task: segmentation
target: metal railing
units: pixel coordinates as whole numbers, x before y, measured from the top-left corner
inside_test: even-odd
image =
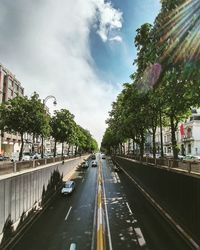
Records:
[[[165,167],[169,169],[177,169],[181,171],[184,171],[189,173],[193,172],[194,173],[200,173],[200,162],[187,161],[181,160],[177,160],[170,158],[157,158],[145,157],[130,155],[117,155],[119,156],[132,159],[137,161],[141,161],[142,162],[150,165],[153,164],[153,165]]]
[[[69,159],[70,158],[74,158],[78,156],[67,156],[63,157],[59,156],[60,157],[50,158],[46,158],[33,160],[27,161],[20,161],[10,162],[6,161],[2,164],[0,166],[0,175],[8,174],[18,172],[26,169],[37,168],[37,167],[49,164],[56,162],[58,162]]]

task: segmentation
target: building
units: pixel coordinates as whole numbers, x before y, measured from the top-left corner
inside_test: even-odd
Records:
[[[193,109],[193,111],[190,117],[184,122],[180,122],[177,129],[176,134],[177,145],[179,149],[179,154],[184,155],[192,155],[196,156],[196,155],[200,156],[200,110],[196,109]],[[163,150],[164,154],[169,156],[173,155],[172,145],[171,138],[171,132],[170,127],[163,127],[162,133],[163,135]],[[156,153],[161,153],[161,145],[160,128],[158,127],[156,131],[155,139],[156,143]],[[147,138],[148,144],[148,150],[146,150],[146,152],[150,151],[152,153],[153,144],[152,135],[148,134]]]
[[[7,68],[0,64],[0,103],[7,101],[19,95],[23,96],[24,94],[24,88],[22,87],[20,82],[16,79],[15,75],[10,72]],[[0,154],[4,154],[10,156],[14,151],[18,151],[20,147],[20,136],[17,134],[11,134],[1,131],[0,142]]]
[[[179,144],[181,141],[181,153],[183,153],[186,155],[196,155],[200,156],[200,112],[196,111],[198,112],[192,114],[186,121],[182,126],[182,133],[179,140]]]

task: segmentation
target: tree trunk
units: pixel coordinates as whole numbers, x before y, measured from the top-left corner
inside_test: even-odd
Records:
[[[69,157],[70,145],[69,143],[67,154]]]
[[[62,151],[61,156],[63,157],[64,146],[64,142],[62,142]]]
[[[77,150],[78,146],[76,144],[75,151],[75,157],[77,154]]]
[[[161,149],[161,157],[165,156],[164,155],[163,148],[163,140],[162,125],[162,114],[161,109],[159,113],[160,127],[160,135]]]
[[[175,134],[176,130],[176,127],[174,123],[174,118],[172,114],[170,117],[171,136],[172,144],[173,155],[174,159],[177,159],[178,158],[178,154],[177,143]]]
[[[129,156],[130,152],[130,139],[128,139],[128,152],[127,152]]]
[[[156,149],[155,136],[156,130],[153,129],[153,135],[152,133],[153,137],[153,157],[155,160],[156,154]]]
[[[135,155],[135,145],[134,138],[133,136],[132,143],[132,155]]]
[[[32,141],[32,152],[36,151],[35,150],[34,146],[35,140],[35,134],[33,134]]]
[[[141,158],[143,158],[144,152],[144,144],[145,140],[143,131],[141,132],[141,136],[140,149],[140,154]]]
[[[121,142],[120,144],[120,153],[122,156],[123,152],[123,146]]]
[[[21,145],[19,157],[19,162],[22,158],[23,152],[24,141],[23,137],[23,133],[19,134],[21,135]]]
[[[55,139],[54,144],[54,157],[56,157],[56,143],[57,143]]]

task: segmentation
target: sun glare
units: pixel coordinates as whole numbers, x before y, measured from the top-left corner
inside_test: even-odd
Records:
[[[167,17],[168,21],[162,28],[161,32],[163,33],[160,42],[162,44],[167,42],[168,46],[164,53],[162,57],[162,61],[169,55],[173,57],[173,62],[176,63],[180,61],[185,61],[196,62],[200,55],[200,0],[186,0],[185,3],[178,7]]]

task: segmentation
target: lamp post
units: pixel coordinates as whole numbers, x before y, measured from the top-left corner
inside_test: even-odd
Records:
[[[47,96],[44,100],[43,98],[43,104],[45,109],[46,103],[49,99],[53,99],[54,100],[53,103],[55,106],[57,104],[57,100],[56,99],[53,95],[51,95]],[[44,137],[42,134],[41,152],[41,158],[45,157],[44,156]]]

